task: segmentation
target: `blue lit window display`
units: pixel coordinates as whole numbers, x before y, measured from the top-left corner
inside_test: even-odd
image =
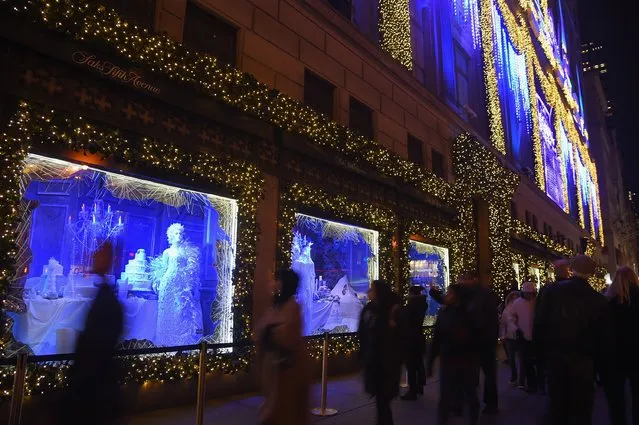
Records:
[[[297,299],[302,309],[304,329],[304,334],[309,335],[327,332],[357,332],[360,314],[366,302],[368,289],[371,281],[378,278],[378,232],[303,214],[296,214],[296,224],[293,230],[292,261],[292,269],[298,273],[300,280]]]
[[[495,65],[504,126],[512,155],[518,166],[522,168],[527,167],[532,168],[533,164],[532,153],[531,128],[532,128],[530,90],[527,75],[527,64],[525,55],[517,51],[505,26],[497,6],[493,3],[492,11],[493,23],[493,41],[495,48]]]
[[[93,251],[108,239],[114,247],[114,266],[105,279],[117,292],[125,314],[123,341],[169,346],[197,343],[201,338],[217,342],[232,342],[231,286],[237,231],[237,204],[235,200],[157,183],[37,155],[29,155],[25,164],[21,185],[25,218],[20,225],[19,233],[25,234],[18,258],[18,268],[22,274],[17,283],[22,286],[26,312],[12,315],[15,322],[13,331],[15,339],[26,344],[37,354],[72,352],[77,333],[82,330],[84,319],[101,279],[91,273]]]
[[[449,283],[449,249],[417,241],[411,240],[409,250],[410,281],[411,285],[418,285],[425,288],[427,294],[430,288],[436,286],[443,290],[446,289]],[[428,307],[427,316],[435,316],[439,308],[439,304],[428,295]]]
[[[558,153],[557,144],[552,127],[552,116],[551,111],[541,97],[537,95],[539,130],[542,148],[542,153],[546,186],[546,192],[551,199],[559,206],[563,209],[566,208],[564,194],[564,182],[563,180],[561,159]]]

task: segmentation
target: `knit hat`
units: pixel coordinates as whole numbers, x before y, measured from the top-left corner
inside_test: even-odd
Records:
[[[535,283],[531,282],[524,282],[522,285],[521,291],[524,293],[535,293],[536,291],[536,287]]]
[[[582,275],[588,276],[592,276],[595,272],[596,268],[596,264],[594,260],[588,256],[584,255],[576,255],[570,262],[570,269],[575,273]]]

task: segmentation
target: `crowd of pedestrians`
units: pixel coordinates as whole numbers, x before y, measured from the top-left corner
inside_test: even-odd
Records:
[[[599,294],[588,282],[595,272],[596,264],[589,256],[579,255],[569,260],[560,260],[554,263],[555,280],[539,288],[534,282],[526,282],[506,296],[502,304],[491,287],[490,279],[471,273],[465,274],[444,293],[435,288],[428,294],[441,305],[428,350],[421,330],[427,303],[421,287],[412,287],[406,305],[402,308],[385,283],[381,292],[379,283],[373,285],[371,302],[364,311],[360,328],[366,390],[378,400],[378,425],[393,424],[390,402],[397,394],[399,365],[405,362],[410,389],[399,398],[406,401],[416,400],[423,391],[427,376],[432,376],[436,360],[439,359],[439,381],[440,397],[436,416],[438,425],[447,424],[452,416],[461,416],[466,409],[470,425],[479,424],[480,416],[499,414],[496,349],[502,341],[511,375],[511,384],[526,392],[547,395],[548,407],[543,419],[546,425],[591,425],[596,381],[602,386],[607,396],[611,425],[627,425],[626,382],[630,383],[633,424],[639,424],[639,368],[634,360],[639,351],[639,338],[635,334],[639,321],[639,280],[632,269],[621,266],[610,286]],[[389,348],[389,343],[402,347],[401,356]]]

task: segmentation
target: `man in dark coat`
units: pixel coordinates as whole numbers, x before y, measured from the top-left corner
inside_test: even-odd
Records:
[[[589,256],[579,255],[570,260],[571,278],[548,286],[544,292],[538,306],[533,333],[533,340],[538,348],[543,352],[548,376],[548,390],[550,401],[547,419],[547,425],[589,425],[592,421],[595,373],[599,372],[604,379],[608,376],[612,357],[611,349],[614,345],[614,336],[609,309],[605,298],[591,287],[587,280],[595,273],[596,264]]]
[[[407,371],[409,388],[408,392],[401,397],[402,400],[416,400],[418,395],[423,394],[423,388],[425,384],[424,351],[425,353],[425,338],[423,332],[423,322],[428,306],[426,296],[422,294],[423,288],[420,286],[412,286],[409,290],[409,294],[407,305],[402,309],[401,316],[401,331],[403,342],[404,359]]]
[[[484,375],[484,414],[494,414],[498,412],[497,371],[496,351],[499,334],[499,321],[498,310],[500,302],[498,297],[490,287],[491,281],[490,276],[485,276],[481,281],[475,273],[468,273],[459,281],[462,285],[469,288],[472,292],[469,308],[469,312],[475,321],[478,330],[479,346],[479,356],[480,368]]]
[[[457,413],[460,403],[464,398],[468,402],[471,425],[477,424],[479,417],[479,401],[477,395],[477,378],[479,363],[479,334],[474,316],[470,313],[469,308],[474,295],[470,289],[457,284],[449,287],[445,297],[435,325],[433,338],[429,352],[427,364],[427,375],[432,376],[434,361],[436,357],[440,357],[440,396],[437,415],[437,425],[443,425],[447,424],[452,413]]]
[[[553,267],[555,278],[554,282],[548,283],[540,288],[537,298],[538,301],[541,299],[545,291],[549,286],[568,279],[570,278],[570,274],[569,270],[570,266],[570,261],[566,259],[561,259],[553,262]],[[546,373],[544,361],[544,353],[539,350],[539,347],[535,347],[535,351],[537,368],[537,378],[539,389],[543,395],[546,391]],[[538,314],[540,302],[537,301],[535,308],[535,315]]]

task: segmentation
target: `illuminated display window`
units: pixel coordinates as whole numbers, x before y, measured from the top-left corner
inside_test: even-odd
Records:
[[[297,299],[302,309],[304,334],[309,335],[327,332],[357,332],[360,314],[366,302],[370,282],[378,278],[379,269],[378,260],[378,232],[303,214],[296,214],[296,223],[293,229],[292,268],[300,278]]]
[[[409,260],[410,272],[409,276],[411,285],[424,286],[426,294],[434,286],[438,287],[444,291],[449,286],[449,272],[450,268],[449,259],[449,249],[425,243],[419,241],[411,240],[409,248]],[[435,316],[439,308],[439,304],[428,295],[428,305],[427,316]]]
[[[145,341],[160,346],[194,344],[204,337],[216,342],[232,342],[231,283],[236,245],[237,204],[234,200],[36,155],[28,155],[20,184],[23,191],[24,220],[20,224],[21,243],[18,264],[25,277],[20,280],[26,309],[24,313],[10,313],[16,322],[13,330],[16,340],[25,343],[37,354],[71,352],[99,285],[106,282],[117,293],[125,316],[123,341]],[[107,240],[114,246],[114,264],[103,280],[92,272],[92,255]]]

